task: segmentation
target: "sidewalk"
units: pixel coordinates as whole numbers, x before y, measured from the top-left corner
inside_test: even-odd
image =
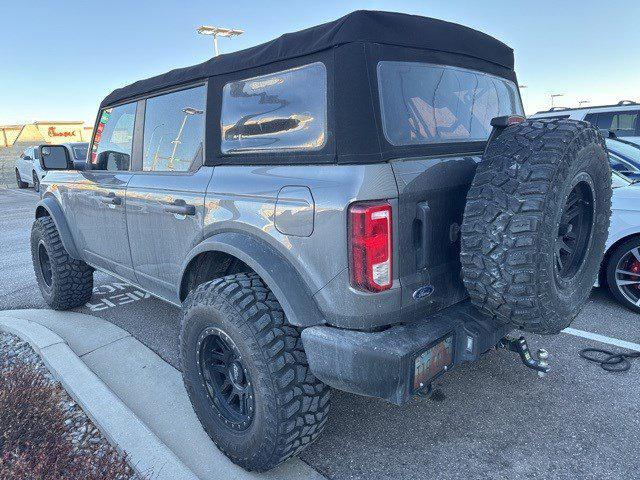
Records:
[[[52,372],[113,444],[128,452],[135,467],[143,472],[153,469],[152,479],[185,479],[189,478],[210,479],[320,479],[325,478],[296,457],[267,474],[249,473],[236,466],[220,453],[201,427],[184,389],[180,372],[167,363],[124,330],[104,320],[84,314],[46,310],[14,310],[0,312],[0,329],[7,330],[27,340],[43,359]]]

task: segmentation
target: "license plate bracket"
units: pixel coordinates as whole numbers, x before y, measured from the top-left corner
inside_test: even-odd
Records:
[[[454,350],[454,334],[452,332],[439,339],[426,349],[417,354],[414,360],[413,369],[413,390],[416,391],[425,387],[437,377],[448,370],[453,366]]]

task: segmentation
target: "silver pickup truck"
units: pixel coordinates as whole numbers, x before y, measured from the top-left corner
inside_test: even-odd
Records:
[[[184,383],[200,421],[221,451],[248,470],[266,471],[303,449],[318,437],[328,417],[330,387],[403,404],[416,394],[428,392],[432,381],[460,363],[474,360],[500,344],[518,352],[527,365],[543,374],[549,366],[528,352],[525,340],[506,337],[514,329],[553,335],[571,323],[585,301],[598,272],[610,215],[611,174],[601,135],[586,123],[564,120],[525,121],[510,48],[486,34],[448,22],[397,13],[358,11],[326,24],[285,35],[271,42],[147,79],[114,91],[100,105],[86,167],[75,170],[65,150],[55,146],[41,147],[41,163],[46,170],[43,197],[36,210],[31,239],[34,268],[43,297],[56,310],[78,307],[91,298],[93,269],[105,271],[183,309],[180,343]]]

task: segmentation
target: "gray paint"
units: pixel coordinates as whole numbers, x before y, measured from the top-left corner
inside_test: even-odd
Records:
[[[274,217],[274,223],[277,230],[282,234],[305,237],[309,237],[313,233],[315,210],[315,203],[312,194],[308,187],[302,186],[285,186],[280,189],[276,201]]]
[[[204,166],[187,173],[161,172],[49,172],[44,187],[61,208],[80,256],[91,265],[138,286],[158,297],[180,306],[182,281],[193,258],[206,251],[221,251],[237,257],[261,275],[281,303],[290,322],[302,326],[325,323],[336,326],[366,330],[403,321],[421,319],[431,312],[460,301],[465,295],[460,281],[455,242],[449,242],[451,222],[462,222],[452,212],[461,214],[467,189],[475,169],[476,157],[437,157],[399,160],[368,165]],[[375,294],[356,290],[350,284],[348,259],[347,214],[352,201],[388,200],[393,210],[393,284],[390,290]],[[431,227],[438,243],[431,245],[426,268],[416,269],[416,249],[409,228],[416,214],[415,205],[427,199],[443,211]],[[434,285],[434,294],[425,297],[413,296],[413,292],[428,285]],[[110,195],[120,197],[118,204],[103,203]],[[192,210],[189,215],[175,212],[175,205]]]

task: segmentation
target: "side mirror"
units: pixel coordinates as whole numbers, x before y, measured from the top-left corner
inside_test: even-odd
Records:
[[[61,145],[47,145],[39,147],[40,159],[40,164],[43,170],[47,171],[52,170],[66,170],[73,169],[73,165],[67,148]]]

